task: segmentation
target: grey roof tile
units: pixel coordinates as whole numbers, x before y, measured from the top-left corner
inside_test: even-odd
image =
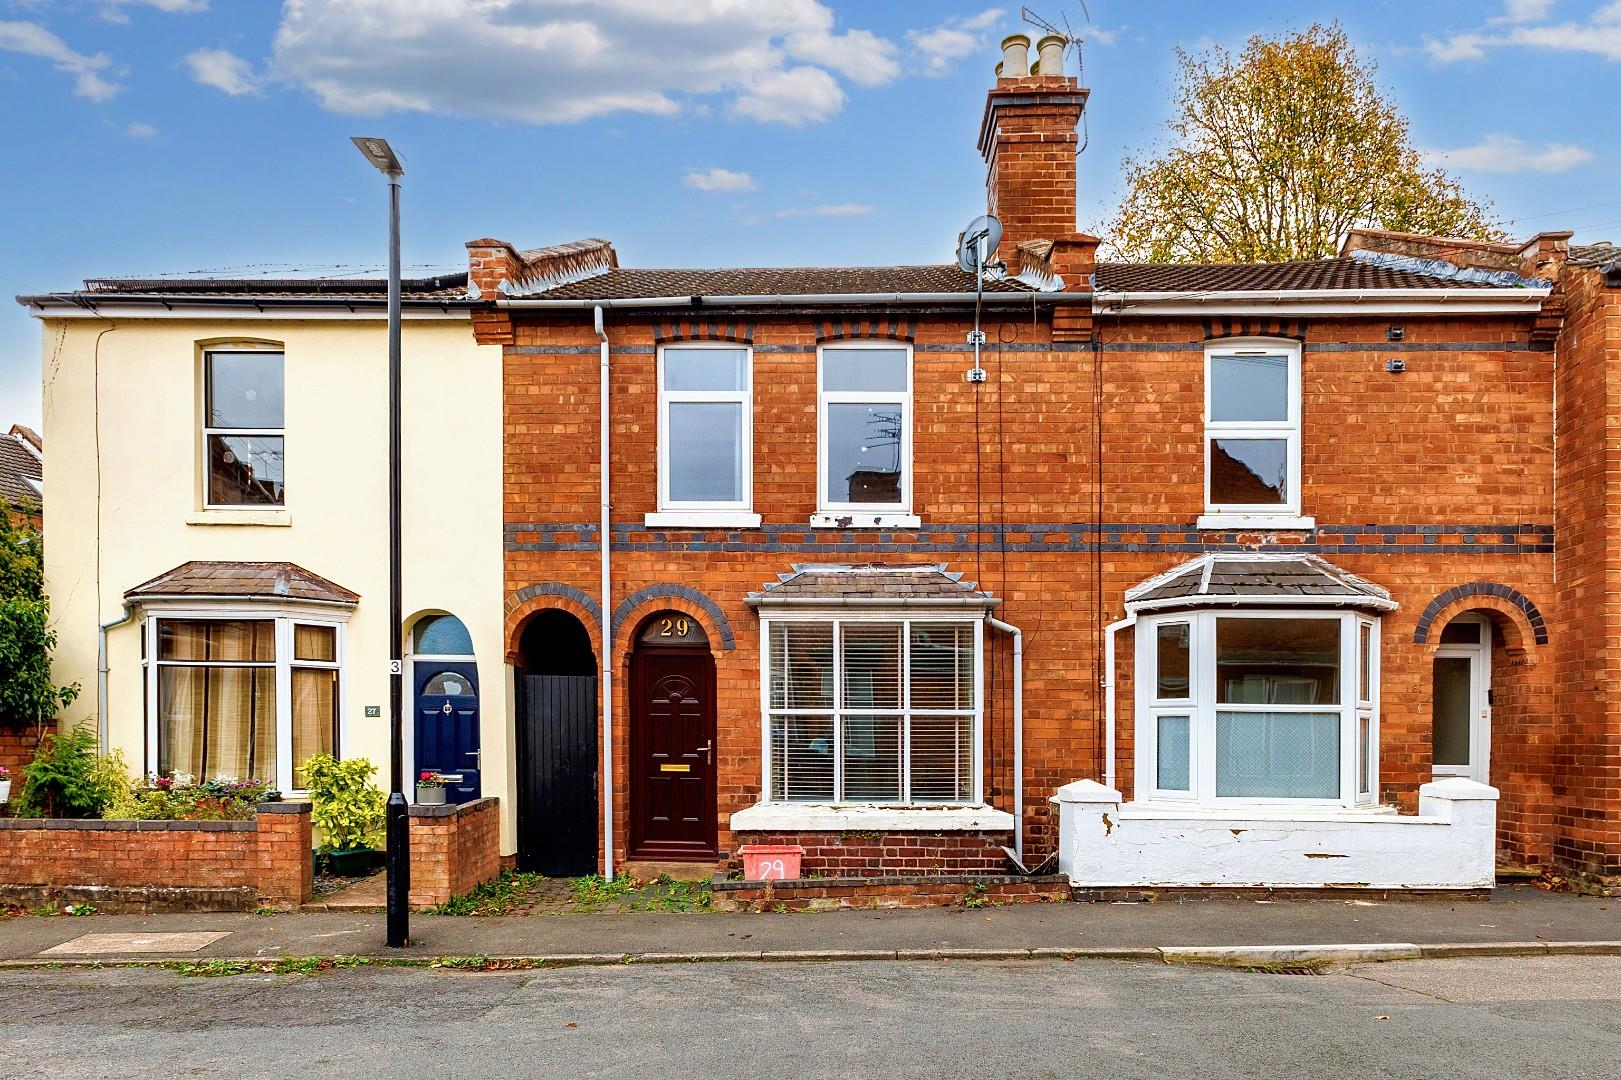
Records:
[[[286,562],[190,561],[128,590],[125,595],[129,599],[156,597],[246,597],[316,601],[352,605],[359,601],[359,595],[293,563]]]

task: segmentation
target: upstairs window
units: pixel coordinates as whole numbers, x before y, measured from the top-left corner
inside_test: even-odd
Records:
[[[751,352],[748,348],[706,344],[664,346],[659,353],[659,509],[680,511],[747,510],[751,503],[751,447],[752,409]]]
[[[285,505],[283,353],[265,350],[219,351],[205,352],[204,399],[205,505],[211,508],[279,506]]]
[[[822,511],[909,511],[911,503],[911,347],[885,342],[840,344],[821,348],[819,358],[818,428],[819,432],[818,497]]]
[[[1223,342],[1206,350],[1205,497],[1207,515],[1241,517],[1292,517],[1300,514],[1300,433],[1301,429],[1300,356],[1299,346],[1263,343]]]

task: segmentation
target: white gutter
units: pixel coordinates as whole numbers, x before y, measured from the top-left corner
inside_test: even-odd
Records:
[[[870,606],[887,608],[900,607],[939,608],[971,607],[992,608],[1002,603],[998,598],[976,597],[830,597],[808,596],[775,597],[768,593],[764,596],[748,597],[744,602],[751,607],[801,606],[829,608]]]
[[[98,688],[97,692],[98,754],[103,756],[108,752],[110,739],[107,704],[109,667],[107,643],[108,630],[129,622],[134,610],[128,599],[122,604],[122,614],[116,619],[98,624]]]
[[[1017,627],[987,615],[987,623],[994,628],[1012,635],[1013,645],[1013,725],[1015,852],[1021,864],[1023,860],[1024,800],[1023,749],[1024,738],[1022,698],[1023,694],[1022,675],[1023,667],[1022,634]]]
[[[1115,702],[1116,672],[1116,632],[1136,625],[1137,618],[1134,612],[1123,619],[1108,625],[1105,629],[1105,670],[1103,686],[1105,701],[1105,744],[1104,785],[1112,790],[1115,785],[1116,706]]]
[[[973,303],[976,295],[970,292],[920,293],[896,293],[776,294],[701,295],[592,299],[542,299],[500,298],[495,301],[498,308],[525,309],[573,309],[615,307],[635,308],[727,306],[778,306],[937,303]],[[1033,301],[1053,303],[1092,303],[1092,294],[1084,292],[1020,292],[1016,293],[990,293],[983,296],[986,302],[1005,302],[1027,305]]]
[[[602,750],[603,878],[610,881],[614,878],[613,838],[614,804],[612,730],[613,702],[613,655],[612,602],[610,560],[611,545],[610,430],[610,348],[603,321],[603,304],[594,305],[594,329],[600,341],[599,427],[600,431],[600,607],[602,654],[600,663],[602,694]]]

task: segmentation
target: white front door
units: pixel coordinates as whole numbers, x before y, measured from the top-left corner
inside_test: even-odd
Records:
[[[1436,777],[1461,776],[1489,784],[1490,724],[1490,626],[1482,621],[1471,626],[1477,643],[1442,644],[1436,651],[1433,661],[1432,692],[1433,724],[1433,772]],[[1455,633],[1447,635],[1455,641],[1469,635]]]

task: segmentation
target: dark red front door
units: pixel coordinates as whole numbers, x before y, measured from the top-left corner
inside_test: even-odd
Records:
[[[716,726],[714,662],[708,651],[644,648],[633,654],[631,737],[631,856],[652,859],[707,859],[717,854],[716,792],[714,760]]]

